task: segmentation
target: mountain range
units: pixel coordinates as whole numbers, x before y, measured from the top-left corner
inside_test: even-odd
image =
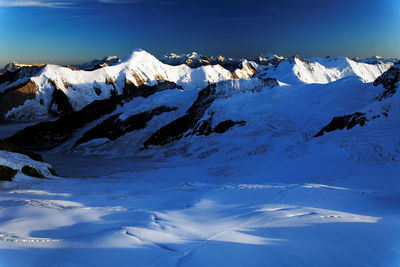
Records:
[[[395,89],[397,64],[381,60],[372,63],[358,62],[345,57],[311,58],[292,57],[286,58],[273,55],[254,61],[204,57],[194,53],[187,55],[170,54],[159,59],[141,49],[136,49],[123,60],[113,57],[81,65],[92,71],[48,64],[29,66],[23,65],[12,67],[0,77],[0,88],[1,118],[6,121],[37,121],[41,123],[26,128],[12,136],[7,140],[25,149],[44,150],[57,148],[66,151],[84,151],[88,153],[108,153],[115,150],[124,153],[144,153],[150,147],[170,145],[184,146],[188,143],[195,144],[198,138],[217,138],[227,131],[234,141],[237,134],[249,142],[257,136],[270,140],[270,144],[276,143],[276,136],[289,138],[294,142],[302,142],[331,131],[365,125],[391,116],[388,102],[392,102]],[[214,149],[221,150],[220,146],[196,149],[198,155]],[[252,148],[252,144],[247,144],[244,153],[256,151],[259,144]],[[193,154],[193,148],[184,153]]]
[[[125,58],[110,57],[80,65],[64,66],[49,64],[9,64],[0,78],[0,219],[0,262],[15,266],[125,266],[133,263],[138,266],[369,266],[392,267],[398,263],[399,204],[400,120],[400,62],[378,58],[363,60],[344,57],[304,58],[297,56],[286,58],[271,54],[252,60],[170,54],[159,59],[142,49],[135,49]]]

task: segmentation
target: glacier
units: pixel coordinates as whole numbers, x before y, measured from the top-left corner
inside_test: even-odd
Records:
[[[235,71],[218,64],[192,67],[181,63],[188,59],[181,55],[170,56],[179,65],[167,64],[168,56],[160,60],[141,49],[136,49],[120,62],[91,71],[77,70],[48,64],[37,73],[0,86],[10,91],[29,80],[35,84],[36,94],[22,104],[9,110],[5,117],[14,121],[0,124],[0,137],[27,150],[32,148],[44,158],[43,162],[16,152],[0,150],[0,165],[14,169],[17,175],[11,180],[0,183],[0,266],[339,266],[398,266],[400,258],[400,194],[399,164],[400,156],[400,100],[397,90],[400,78],[399,63],[378,61],[372,64],[343,57],[325,58],[282,58],[273,55],[274,64],[261,64],[255,61],[241,60]],[[72,109],[62,114],[51,113],[55,90],[61,90]],[[35,178],[21,171],[26,166],[36,169],[44,178]]]

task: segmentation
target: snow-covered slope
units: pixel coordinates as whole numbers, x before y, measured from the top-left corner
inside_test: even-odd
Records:
[[[8,63],[4,68],[0,70],[0,73],[13,72],[14,72],[21,68],[26,67],[38,67],[43,66],[46,64],[44,63],[36,63],[32,64],[24,63],[19,63],[14,61],[9,63]]]
[[[258,149],[253,145],[261,143],[278,144],[279,149],[307,140],[315,135],[335,117],[358,112],[374,102],[386,90],[381,86],[374,86],[372,82],[393,64],[374,65],[354,62],[346,58],[315,58],[306,60],[296,57],[274,66],[258,66],[244,60],[241,68],[232,73],[218,65],[209,65],[195,69],[185,65],[171,66],[162,63],[149,54],[141,50],[136,50],[119,64],[89,72],[72,70],[52,65],[48,65],[38,76],[31,78],[38,87],[38,96],[43,98],[43,116],[49,111],[45,106],[57,107],[50,96],[57,90],[63,91],[72,105],[70,112],[55,122],[49,122],[28,128],[13,137],[12,141],[27,148],[42,149],[77,150],[92,153],[136,153],[170,144],[184,146],[198,147],[196,154],[200,155],[211,149],[229,149],[239,136],[247,149],[241,153],[251,153]],[[38,98],[26,101],[34,104],[31,111],[27,104],[13,110],[8,115],[13,114],[40,113],[33,108],[38,106]],[[207,147],[199,139],[219,140],[221,135],[224,141],[218,141],[219,145]],[[289,145],[280,146],[282,138],[291,140]],[[193,149],[186,149],[185,153],[193,154]],[[255,136],[260,136],[261,140],[254,142]],[[98,95],[93,87],[98,87]],[[255,68],[261,71],[255,74]]]
[[[232,79],[253,77],[258,72],[257,77],[262,79],[267,78],[276,78],[281,84],[318,83],[326,83],[350,76],[358,76],[365,82],[372,82],[392,65],[391,63],[370,64],[355,62],[346,58],[314,58],[305,60],[297,57],[282,61],[279,57],[274,57],[280,61],[273,65],[259,65],[252,61],[243,60],[235,63],[233,69],[230,60],[218,58],[222,65],[215,65],[209,62],[204,66],[192,68],[184,64],[174,66],[163,63],[145,51],[137,49],[120,62],[112,66],[107,66],[91,71],[81,71],[49,64],[44,67],[39,73],[32,67],[25,69],[21,68],[19,72],[24,71],[25,75],[16,75],[12,72],[11,78],[1,76],[0,90],[7,93],[0,98],[4,102],[2,115],[5,120],[30,120],[47,119],[52,116],[57,116],[79,110],[96,100],[108,99],[113,95],[120,95],[127,91],[144,89],[133,89],[144,85],[151,86],[170,81],[185,90],[202,89],[209,84]],[[15,99],[15,91],[26,91],[26,85],[36,88],[30,91],[30,95],[19,95],[15,103],[7,104]],[[187,58],[196,59],[203,58],[196,54],[192,54]]]
[[[37,92],[35,98],[25,102],[23,105],[9,111],[4,118],[9,119],[27,119],[44,118],[48,117],[49,113],[62,113],[58,108],[59,105],[71,105],[73,110],[79,110],[95,100],[107,99],[113,94],[122,94],[125,89],[130,86],[139,87],[144,84],[149,85],[157,84],[157,82],[172,82],[186,90],[198,88],[203,88],[209,83],[213,83],[233,78],[235,76],[231,72],[218,65],[209,65],[193,69],[185,65],[173,66],[161,63],[153,56],[142,50],[133,50],[132,54],[116,65],[102,68],[92,71],[79,71],[68,68],[48,64],[39,74],[29,79],[36,85]],[[244,69],[239,71],[236,76],[241,77],[255,74],[250,72],[248,65],[243,65]],[[61,103],[57,103],[57,99],[54,100],[55,91],[63,99]]]
[[[63,86],[60,77],[88,82],[109,76],[115,80],[99,90],[115,90],[112,96],[94,101],[77,111],[73,110],[57,119],[28,127],[7,139],[26,148],[47,149],[42,155],[61,174],[74,179],[21,179],[11,183],[0,183],[0,216],[2,220],[0,235],[0,262],[7,266],[122,266],[133,262],[139,266],[325,266],[370,266],[389,267],[398,266],[400,222],[399,210],[400,128],[400,65],[359,63],[343,58],[314,59],[304,60],[294,58],[274,66],[257,66],[259,72],[247,79],[219,78],[224,71],[211,66],[195,69],[182,65],[174,67],[151,61],[152,57],[140,51],[136,51],[119,65],[90,72],[93,77],[89,79],[86,72],[76,72],[53,66],[31,79],[46,82],[43,73],[59,72],[53,78],[54,87]],[[0,153],[0,162],[14,161],[21,163],[30,159]],[[8,125],[0,125],[0,134],[10,133]],[[7,162],[22,176],[22,166]],[[206,74],[215,80],[209,83],[205,78]],[[194,73],[202,71],[201,80]],[[142,84],[139,74],[148,81]],[[84,90],[76,81],[74,86]],[[163,80],[155,76],[163,74]]]
[[[266,54],[262,54],[254,61],[261,65],[276,65],[285,60],[286,59],[282,56],[277,55],[272,53],[264,53]]]
[[[56,173],[49,164],[45,163],[40,155],[30,151],[26,151],[11,143],[4,141],[0,141],[0,182],[6,181],[9,182],[16,182],[20,181],[25,178],[31,177],[40,178],[47,178],[52,177],[56,175]]]
[[[113,65],[121,61],[121,59],[115,56],[107,56],[100,60],[93,60],[89,62],[84,63],[79,65],[74,65],[72,66],[78,69],[81,70],[89,71],[97,69],[104,67]]]
[[[400,61],[400,58],[384,58],[380,56],[374,56],[362,60],[358,60],[364,63],[372,64],[387,63],[396,63]]]
[[[313,58],[303,59],[296,56],[275,66],[268,66],[265,71],[260,73],[261,77],[272,77],[276,78],[281,82],[289,84],[304,83],[329,83],[345,77],[354,76],[358,76],[365,82],[372,82],[384,72],[390,68],[393,64],[389,63],[370,64],[357,62],[351,60],[345,57],[319,58]]]
[[[196,68],[201,66],[212,65],[220,65],[232,71],[234,70],[241,64],[243,60],[238,59],[228,58],[221,56],[213,57],[215,56],[206,57],[208,56],[201,55],[195,52],[187,54],[181,54],[169,53],[159,58],[160,61],[166,64],[175,66],[179,65],[184,64],[193,68]]]

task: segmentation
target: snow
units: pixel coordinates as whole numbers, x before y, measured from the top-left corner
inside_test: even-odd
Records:
[[[115,89],[118,94],[122,93],[126,80],[138,86],[144,83],[152,86],[157,80],[173,82],[187,90],[201,89],[209,84],[233,79],[233,73],[219,65],[208,65],[197,68],[191,68],[185,65],[172,66],[162,63],[152,55],[141,49],[134,49],[130,54],[117,64],[92,71],[78,71],[67,68],[49,64],[39,73],[30,79],[36,84],[38,92],[35,99],[28,101],[23,105],[9,111],[5,118],[15,120],[33,120],[48,119],[49,115],[47,110],[50,105],[54,88],[53,83],[66,94],[74,110],[79,110],[93,101],[108,98]],[[353,61],[347,58],[341,57],[323,59],[319,58],[310,58],[308,62],[297,57],[285,61],[274,67],[259,66],[254,62],[246,60],[242,61],[242,69],[238,69],[234,72],[238,78],[246,79],[254,75],[253,69],[261,70],[256,76],[263,77],[277,78],[280,83],[285,84],[314,83],[327,83],[351,76],[357,76],[367,83],[373,81],[390,67],[392,63],[367,64]],[[112,84],[115,80],[115,88]],[[1,88],[0,91],[9,87]]]
[[[277,78],[281,82],[289,84],[308,83],[329,83],[346,77],[353,76],[359,77],[366,83],[372,82],[384,72],[390,68],[393,64],[391,63],[380,63],[375,65],[364,63],[355,62],[345,57],[323,58],[314,58],[302,59],[295,57],[281,63],[276,67],[267,67],[266,72],[261,72],[260,76],[265,76]]]
[[[22,154],[16,153],[0,150],[0,165],[8,167],[18,171],[14,178],[12,182],[3,182],[6,187],[11,187],[18,184],[18,182],[26,180],[30,181],[32,178],[23,174],[21,170],[24,166],[28,166],[40,171],[42,175],[49,177],[53,177],[49,170],[52,166],[46,163],[33,160],[27,156]]]
[[[399,167],[397,162],[378,166],[366,164],[331,162],[316,152],[314,168],[295,168],[293,159],[249,157],[231,161],[210,159],[203,161],[174,158],[160,162],[149,159],[130,158],[118,159],[111,167],[108,159],[97,158],[97,166],[86,165],[88,158],[82,157],[74,164],[86,166],[88,172],[103,171],[99,167],[104,163],[109,173],[98,174],[95,178],[67,178],[20,183],[14,188],[2,189],[0,196],[1,209],[0,260],[4,266],[95,266],[122,265],[135,262],[135,266],[219,266],[224,263],[233,266],[257,266],[267,264],[271,266],[364,266],[395,266],[400,247],[396,235],[399,231],[398,194],[394,189],[399,183],[389,184]],[[76,166],[65,163],[66,157],[52,156],[54,166],[62,173],[67,173]],[[282,170],[282,166],[294,167]],[[326,165],[332,169],[326,172]]]
[[[13,182],[2,182],[0,186],[0,263],[5,266],[149,266],[368,266],[392,267],[399,265],[400,245],[399,180],[400,156],[400,94],[377,101],[385,88],[371,84],[390,64],[374,65],[354,62],[346,58],[308,59],[309,62],[295,58],[261,70],[254,78],[228,79],[221,66],[209,66],[193,69],[186,66],[166,66],[142,50],[134,50],[131,55],[117,65],[90,72],[74,71],[50,65],[34,78],[42,91],[51,90],[47,77],[52,77],[61,89],[63,77],[83,92],[87,83],[96,82],[104,89],[109,85],[99,83],[102,78],[113,77],[119,90],[124,79],[133,71],[152,83],[157,74],[184,87],[158,92],[146,98],[138,97],[117,108],[110,116],[121,113],[121,119],[164,105],[179,109],[153,117],[145,129],[129,133],[115,140],[97,139],[70,150],[75,141],[87,130],[99,123],[103,118],[76,132],[71,140],[56,149],[42,153],[43,158],[62,176],[42,179],[24,177]],[[235,126],[223,134],[212,133],[208,136],[188,136],[162,147],[152,147],[146,150],[137,149],[148,137],[162,126],[183,115],[196,99],[198,91],[209,82],[216,81],[216,99],[206,110],[203,119],[212,117],[212,127],[225,120],[246,121],[244,126]],[[355,112],[365,112],[370,120],[362,127],[357,125],[350,130],[334,131],[317,138],[312,137],[333,118]],[[0,162],[19,169],[25,164],[47,169],[49,165],[32,161],[25,156],[1,151]],[[7,125],[1,124],[0,136],[5,137],[20,128],[19,124]],[[269,86],[267,78],[277,78],[278,86]],[[389,116],[371,119],[386,110]]]
[[[92,71],[78,71],[67,68],[49,64],[37,75],[30,79],[36,84],[38,92],[35,99],[17,108],[12,110],[7,114],[7,118],[18,118],[24,116],[35,119],[45,118],[47,114],[46,110],[51,101],[52,93],[54,89],[52,82],[54,82],[58,88],[64,92],[69,99],[74,110],[79,110],[95,100],[105,99],[109,97],[114,87],[110,80],[115,81],[116,90],[120,95],[125,85],[125,80],[130,81],[138,86],[143,82],[151,85],[157,80],[163,80],[173,82],[187,90],[203,88],[209,83],[214,83],[225,80],[232,79],[232,75],[229,71],[218,65],[209,65],[193,69],[185,65],[173,66],[167,65],[162,63],[152,55],[140,49],[136,49],[119,63],[113,66],[106,67]],[[100,96],[95,93],[94,86],[101,90]],[[42,98],[43,106],[39,103]]]

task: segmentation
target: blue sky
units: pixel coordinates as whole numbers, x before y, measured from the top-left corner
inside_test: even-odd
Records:
[[[208,55],[221,55],[235,57],[255,57],[261,53],[272,52],[288,56],[296,54],[307,56],[365,56],[380,55],[387,57],[400,57],[400,0],[246,0],[200,0],[196,1],[182,0],[41,0],[24,1],[0,0],[0,66],[12,60],[27,62],[49,62],[61,64],[77,63],[110,55],[124,56],[134,48],[139,47],[157,55],[169,52],[185,53],[195,51]]]

